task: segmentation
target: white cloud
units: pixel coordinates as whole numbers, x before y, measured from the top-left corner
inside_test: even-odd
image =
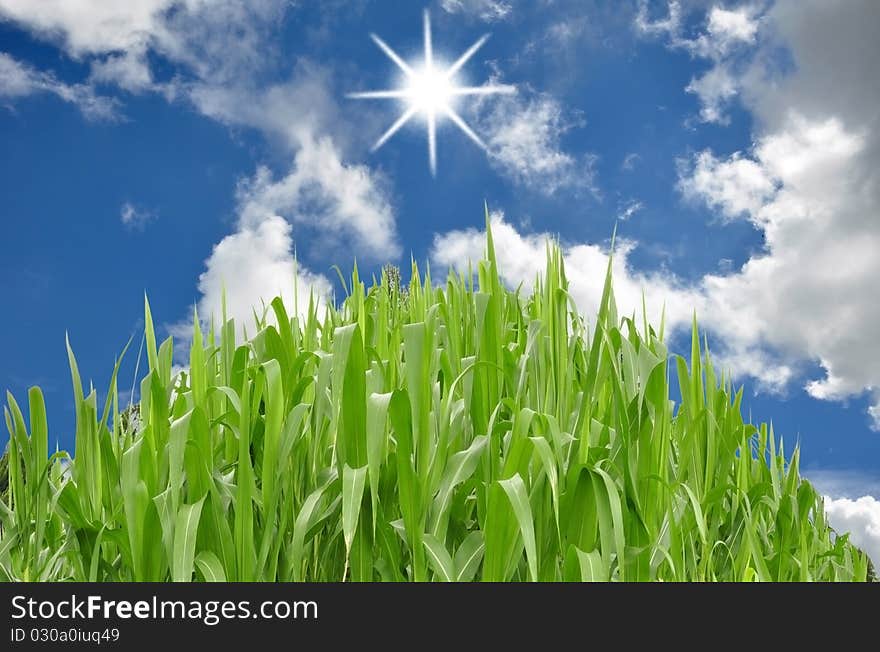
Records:
[[[135,206],[130,202],[124,202],[120,209],[120,220],[127,228],[137,230],[143,230],[147,223],[155,219],[155,214],[140,207]]]
[[[322,302],[329,297],[333,287],[324,275],[311,272],[300,262],[294,270],[294,227],[312,230],[323,255],[334,245],[344,244],[368,258],[383,259],[399,255],[393,212],[381,178],[364,166],[344,164],[329,137],[317,139],[304,138],[295,156],[291,170],[284,176],[276,179],[266,167],[260,167],[252,178],[241,182],[238,191],[238,228],[215,246],[198,283],[200,315],[207,320],[212,315],[219,319],[224,285],[228,312],[239,325],[251,327],[253,310],[261,311],[261,301],[267,305],[276,296],[282,296],[289,311],[305,312],[311,291]],[[179,335],[186,336],[189,328],[175,328]],[[298,303],[294,303],[294,285],[298,286]]]
[[[686,50],[692,57],[706,59],[712,62],[712,67],[700,76],[691,79],[685,90],[697,96],[700,101],[700,121],[710,123],[727,124],[729,119],[725,112],[727,105],[740,92],[739,75],[735,72],[742,54],[756,44],[762,18],[755,7],[746,4],[731,10],[716,5],[706,14],[704,30],[691,39],[684,35],[684,13],[680,2],[673,1],[668,3],[666,17],[649,20],[647,3],[641,2],[634,24],[638,33],[648,37],[665,37],[669,48]]]
[[[287,10],[295,4],[287,0],[187,0],[168,13],[156,31],[153,43],[156,50],[166,57],[188,68],[201,82],[216,85],[241,85],[242,81],[270,69],[278,63],[279,43],[282,33],[279,27]]]
[[[872,421],[875,430],[880,430],[880,399],[873,405],[869,406],[867,412]]]
[[[230,126],[257,129],[293,152],[317,134],[331,134],[335,145],[343,155],[362,151],[373,141],[375,132],[384,126],[385,116],[373,113],[359,105],[356,125],[340,108],[332,88],[333,80],[330,70],[310,60],[299,59],[287,80],[259,87],[253,87],[246,78],[235,83],[201,83],[191,85],[188,91],[189,98],[201,113]]]
[[[724,65],[719,64],[712,68],[700,77],[693,78],[685,88],[686,92],[694,94],[699,98],[701,106],[700,111],[700,118],[703,122],[720,124],[724,125],[729,124],[729,118],[725,112],[726,105],[735,97],[739,90],[737,80]]]
[[[783,391],[813,362],[822,365],[826,376],[812,379],[804,387],[814,397],[827,400],[842,400],[868,392],[874,393],[873,419],[880,411],[880,348],[870,324],[880,323],[880,306],[870,292],[880,274],[880,222],[876,219],[880,198],[880,167],[876,162],[880,146],[873,131],[847,126],[841,118],[809,119],[791,110],[778,127],[761,135],[749,152],[720,157],[709,151],[698,154],[690,167],[683,169],[680,184],[685,196],[708,203],[727,219],[747,219],[764,234],[764,248],[735,272],[709,274],[688,286],[665,274],[635,272],[626,262],[634,243],[621,243],[615,258],[615,283],[624,315],[639,309],[643,287],[650,302],[649,317],[659,319],[659,307],[665,299],[668,327],[685,326],[694,310],[717,344],[713,348],[720,365],[738,376],[752,376],[764,390]],[[529,285],[543,266],[545,234],[523,235],[496,217],[501,269],[507,283]],[[587,316],[597,305],[605,262],[605,251],[593,244],[565,244],[565,255],[574,295]],[[482,251],[484,234],[473,229],[438,235],[431,255],[436,262],[458,266],[469,258],[476,260]]]
[[[680,2],[673,0],[668,3],[667,8],[667,15],[662,18],[656,18],[652,21],[648,15],[648,4],[645,0],[641,0],[639,4],[639,8],[635,18],[634,25],[638,33],[651,36],[665,36],[680,37],[681,22],[682,12]]]
[[[631,199],[623,203],[618,213],[617,218],[624,221],[629,219],[636,213],[644,208],[643,202],[635,199]]]
[[[528,96],[527,91],[516,95],[499,97],[481,102],[477,108],[477,125],[486,142],[491,163],[502,173],[516,182],[548,195],[552,195],[562,190],[588,191],[598,196],[594,168],[597,158],[594,154],[576,155],[564,150],[561,141],[565,134],[574,128],[583,126],[583,121],[578,114],[569,115],[555,98],[546,94]]]
[[[754,160],[743,158],[739,151],[725,160],[719,160],[707,149],[695,156],[692,168],[681,177],[679,185],[682,192],[687,198],[706,201],[709,205],[721,211],[724,216],[731,219],[750,214],[757,214],[764,202],[774,195],[776,188],[773,180],[764,166]]]
[[[586,15],[576,16],[567,16],[563,19],[553,23],[547,28],[543,38],[542,46],[557,50],[563,50],[575,43],[584,38],[591,25],[590,18]]]
[[[112,84],[133,93],[151,91],[161,93],[166,99],[189,98],[206,87],[228,88],[233,85],[245,97],[254,92],[253,85],[241,87],[276,63],[277,24],[291,3],[284,0],[132,0],[125,2],[107,2],[103,0],[43,0],[39,2],[24,0],[0,0],[0,20],[9,20],[38,37],[57,45],[76,60],[88,60],[92,73],[86,82],[72,85],[56,83],[50,90],[67,100],[79,103],[88,115],[99,116],[112,101],[97,97],[94,90],[95,84]],[[176,65],[174,77],[168,80],[157,80],[150,63],[150,51]]]
[[[459,13],[474,16],[488,22],[498,21],[507,18],[510,14],[512,10],[512,6],[510,2],[505,2],[501,0],[441,0],[441,5],[443,9],[449,13]]]
[[[837,531],[841,533],[849,532],[851,542],[868,554],[876,567],[880,566],[880,501],[872,496],[863,496],[854,500],[847,498],[833,499],[825,496],[825,508],[829,523]]]
[[[286,302],[291,300],[293,249],[295,238],[303,251],[315,251],[301,245],[310,241],[323,258],[332,255],[333,248],[343,249],[346,261],[353,255],[371,260],[383,260],[400,255],[393,207],[385,178],[365,165],[347,163],[346,154],[367,130],[357,128],[344,119],[330,89],[331,79],[329,71],[308,61],[299,61],[288,81],[253,89],[240,80],[228,83],[198,83],[189,88],[190,101],[204,114],[225,124],[259,129],[291,152],[292,166],[285,174],[276,177],[267,167],[259,167],[253,177],[242,182],[238,189],[239,217],[237,230],[216,246],[199,283],[203,313],[219,308],[222,279],[235,272],[237,264],[254,270],[235,281],[235,314],[249,322],[253,301],[269,300],[283,287]],[[319,296],[326,296],[332,286],[323,275],[311,273],[299,263],[299,310],[305,310],[311,285]],[[282,221],[290,227],[282,230]]]
[[[686,50],[694,56],[711,59],[717,61],[740,46],[755,44],[761,20],[756,9],[746,4],[734,9],[726,9],[716,5],[706,14],[704,31],[691,39],[683,35],[685,13],[680,2],[673,0],[667,3],[667,13],[665,17],[652,20],[648,17],[648,7],[646,2],[641,1],[634,23],[637,32],[646,36],[667,38],[669,47]]]
[[[872,28],[880,18],[880,5],[871,1],[833,5],[780,0],[761,21],[758,41],[766,43],[740,75],[744,101],[755,117],[757,136],[750,152],[724,156],[702,151],[684,172],[680,186],[687,196],[700,198],[729,219],[746,218],[764,233],[764,250],[750,259],[737,274],[706,277],[703,281],[709,325],[723,336],[730,356],[750,361],[739,366],[755,376],[771,374],[774,364],[790,368],[794,379],[806,362],[820,364],[825,377],[810,379],[804,387],[810,395],[823,400],[843,400],[868,393],[873,399],[868,413],[875,428],[880,428],[880,350],[872,324],[880,323],[880,304],[872,296],[880,270],[880,164],[880,86],[863,82],[873,74],[872,62],[880,56],[880,45]],[[782,47],[788,49],[794,66],[784,75],[774,71],[767,60]],[[746,356],[760,350],[773,364]]]
[[[253,315],[255,309],[258,315],[262,313],[262,304],[268,305],[274,297],[281,295],[290,313],[304,314],[307,309],[311,291],[318,301],[323,301],[330,295],[332,286],[326,277],[310,272],[301,265],[297,266],[292,252],[293,244],[290,224],[280,216],[270,215],[252,227],[247,226],[226,237],[217,244],[206,264],[206,270],[199,277],[198,288],[202,295],[198,305],[200,317],[208,321],[212,319],[219,321],[222,314],[222,299],[225,288],[228,317],[234,318],[239,329],[246,329],[253,336]],[[188,335],[189,325],[177,331],[183,335]],[[298,303],[293,302],[296,295]]]
[[[91,78],[94,82],[114,84],[130,92],[140,92],[153,89],[155,85],[152,73],[146,60],[145,51],[141,49],[132,49],[121,54],[111,55],[102,60],[94,60],[91,65]]]
[[[755,43],[759,25],[759,21],[756,17],[753,9],[745,5],[736,9],[728,10],[718,6],[713,7],[709,13],[706,34],[699,37],[698,42],[705,45],[699,46],[706,55],[718,57],[728,52],[739,45]]]
[[[751,377],[755,382],[754,391],[784,396],[793,379],[797,376],[796,366],[774,352],[753,344],[748,341],[742,341],[731,337],[725,340],[720,348],[712,351],[712,360],[716,368],[722,369],[733,378]],[[717,320],[711,319],[711,311],[714,307],[712,299],[702,298],[703,309],[698,314],[701,327],[714,327],[717,332],[723,330],[723,325],[719,325]]]
[[[295,157],[292,170],[283,178],[275,180],[267,168],[260,168],[254,177],[240,188],[241,205],[240,222],[245,228],[251,228],[273,215],[282,215],[295,224],[307,225],[320,231],[322,248],[326,251],[328,244],[338,242],[356,243],[358,252],[376,260],[399,255],[393,211],[384,188],[383,180],[364,165],[345,165],[329,137],[304,140]]]
[[[0,19],[10,20],[39,37],[56,44],[76,59],[89,59],[92,69],[91,82],[112,83],[130,92],[158,91],[170,98],[181,92],[188,93],[193,83],[220,85],[246,78],[274,63],[273,41],[269,36],[290,4],[287,0],[132,0],[125,2],[108,2],[104,0],[43,0],[37,3],[26,0],[0,0]],[[156,82],[147,54],[150,50],[179,66],[175,79],[164,82]],[[187,84],[187,76],[194,80]]]
[[[294,234],[303,250],[304,233],[327,255],[332,246],[346,245],[347,254],[376,260],[399,255],[394,215],[384,177],[366,166],[349,163],[351,151],[357,151],[372,114],[362,110],[357,126],[343,118],[336,103],[330,71],[300,58],[288,80],[268,85],[261,81],[276,71],[280,49],[278,24],[291,3],[286,0],[137,0],[125,3],[108,3],[101,0],[51,0],[41,3],[0,0],[0,14],[65,49],[73,57],[90,60],[90,82],[116,85],[131,92],[158,91],[168,99],[185,98],[202,114],[231,126],[258,129],[290,154],[291,169],[277,177],[264,166],[238,188],[239,219],[235,230],[215,246],[198,283],[202,316],[219,315],[222,288],[225,283],[229,310],[241,323],[251,323],[251,307],[280,293],[292,302]],[[332,287],[325,277],[298,266],[301,311],[312,287],[318,296],[325,296]],[[156,80],[156,71],[150,67],[150,52],[175,64],[175,76],[169,81]],[[122,206],[120,217],[127,226],[142,225],[149,215],[130,204]]]
[[[664,273],[646,273],[633,270],[627,258],[636,246],[634,242],[618,239],[612,263],[615,298],[620,315],[642,314],[642,298],[644,289],[648,317],[652,324],[659,324],[661,315],[665,310],[666,328],[677,328],[689,323],[693,309],[699,299],[697,293],[687,289],[672,276]],[[543,274],[546,264],[546,243],[556,239],[549,233],[520,234],[505,218],[502,212],[494,212],[491,217],[492,233],[498,260],[499,273],[506,284],[514,288],[522,283],[526,291],[530,291],[538,275]],[[592,320],[598,312],[608,260],[607,249],[595,244],[562,242],[562,247],[566,272],[570,285],[570,291],[579,309],[587,319]],[[479,261],[485,253],[485,232],[477,229],[465,229],[435,235],[430,257],[434,264],[451,267],[463,271],[467,269],[468,261]]]
[[[82,84],[67,84],[57,79],[53,73],[39,71],[28,65],[15,59],[6,53],[0,52],[0,101],[5,100],[10,102],[35,94],[48,93],[76,106],[88,120],[115,120],[120,118],[117,110],[118,104],[114,99],[97,95],[90,86]]]
[[[104,0],[39,0],[0,0],[0,16],[26,27],[47,39],[61,44],[74,56],[116,51],[123,51],[142,46],[157,28],[161,12],[176,4],[181,4],[176,0],[128,0],[124,2],[108,2]]]
[[[14,59],[6,53],[0,53],[0,96],[8,98],[23,97],[31,94],[38,90],[37,86],[40,75],[28,66]]]
[[[768,347],[778,352],[794,366],[800,360],[818,361],[826,371],[825,378],[810,380],[805,389],[817,399],[839,400],[880,388],[880,350],[869,324],[880,321],[880,307],[867,292],[880,274],[880,230],[877,225],[878,175],[870,166],[865,135],[847,130],[836,117],[815,123],[793,113],[786,127],[759,140],[750,159],[736,154],[723,161],[706,152],[699,155],[691,175],[683,177],[682,186],[690,196],[701,196],[728,217],[745,216],[764,232],[765,252],[749,260],[738,274],[704,278],[705,293],[710,305],[708,324],[725,336],[728,347],[737,353]],[[768,370],[752,359],[752,375],[759,377]]]

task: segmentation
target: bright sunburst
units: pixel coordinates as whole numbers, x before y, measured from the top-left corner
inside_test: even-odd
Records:
[[[485,145],[479,137],[454,110],[453,103],[456,97],[472,95],[506,94],[515,92],[515,87],[510,85],[485,85],[473,87],[455,85],[455,78],[458,72],[486,41],[490,35],[485,35],[478,40],[451,65],[447,68],[436,67],[434,60],[429,13],[424,11],[424,60],[417,68],[405,61],[380,38],[374,34],[370,36],[378,46],[405,74],[405,85],[396,89],[351,93],[347,97],[359,99],[398,99],[406,101],[407,108],[394,124],[378,139],[372,149],[377,150],[411,119],[418,114],[425,118],[428,141],[429,163],[432,175],[436,175],[436,129],[438,120],[449,119],[480,147],[485,149]]]

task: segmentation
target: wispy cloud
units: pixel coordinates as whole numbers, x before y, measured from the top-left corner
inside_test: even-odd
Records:
[[[456,14],[463,14],[476,17],[484,21],[491,22],[502,20],[508,17],[511,13],[513,8],[511,2],[506,2],[502,0],[441,0],[441,6],[446,12]]]
[[[27,64],[17,60],[5,53],[0,52],[0,102],[5,101],[10,104],[25,97],[38,94],[50,94],[76,106],[88,120],[117,120],[122,119],[118,111],[119,105],[117,100],[97,94],[92,86],[85,84],[68,84],[58,80],[52,72],[39,71]]]
[[[535,93],[524,87],[518,95],[499,97],[484,101],[476,108],[478,131],[485,136],[491,163],[503,174],[518,184],[547,195],[553,195],[561,191],[587,192],[599,197],[595,166],[598,158],[594,153],[576,154],[564,148],[562,140],[570,130],[583,127],[585,123],[579,112],[567,111],[557,99],[547,93]]]
[[[90,83],[112,84],[131,92],[156,91],[168,97],[186,97],[193,86],[205,83],[221,84],[246,78],[257,70],[266,68],[274,64],[273,41],[269,36],[292,3],[285,0],[139,0],[129,2],[108,2],[100,0],[22,2],[18,0],[0,0],[0,17],[28,30],[37,37],[56,44],[74,59],[89,61],[91,68]],[[162,81],[156,81],[150,58],[151,51],[176,66],[175,77]]]
[[[755,44],[760,22],[756,8],[749,5],[742,5],[736,8],[730,9],[715,5],[706,13],[704,30],[691,39],[684,35],[684,13],[681,2],[674,0],[667,3],[667,11],[665,16],[653,19],[649,17],[648,3],[642,0],[635,18],[634,25],[638,33],[648,36],[665,37],[670,47],[685,50],[695,56],[712,59],[717,61],[744,44]]]
[[[630,219],[635,214],[643,209],[644,205],[642,201],[634,199],[630,199],[624,202],[623,202],[618,211],[617,218],[623,221]]]
[[[621,164],[621,170],[627,172],[634,170],[636,165],[641,158],[640,154],[633,152],[626,154]]]
[[[120,220],[125,227],[132,230],[142,231],[148,223],[156,219],[156,214],[141,207],[136,206],[130,202],[125,201],[120,209]]]
[[[673,0],[668,3],[666,16],[650,18],[647,2],[641,1],[634,23],[637,33],[645,37],[665,38],[668,48],[686,50],[693,57],[712,61],[712,67],[700,76],[691,79],[685,90],[697,96],[701,105],[699,116],[702,122],[724,124],[730,121],[725,109],[741,90],[737,72],[741,62],[740,55],[753,47],[756,43],[762,19],[757,8],[746,4],[730,9],[719,6],[712,7],[705,16],[702,31],[693,37],[685,36],[685,13],[680,2]]]
[[[147,61],[145,49],[137,48],[118,54],[112,54],[100,59],[92,60],[90,80],[94,83],[114,84],[127,91],[137,93],[158,89]]]
[[[129,2],[106,2],[102,0],[81,0],[77,2],[66,0],[42,0],[38,3],[25,0],[0,0],[0,16],[32,30],[41,37],[59,44],[72,55],[78,57],[85,55],[113,51],[124,51],[140,46],[158,30],[163,12],[175,4],[190,5],[196,4],[197,0],[186,0],[181,3],[176,0],[133,0]]]

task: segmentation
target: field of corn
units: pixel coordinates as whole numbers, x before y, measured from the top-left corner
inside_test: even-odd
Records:
[[[240,326],[225,318],[204,333],[196,314],[187,372],[172,377],[172,341],[157,344],[148,303],[145,308],[145,346],[150,369],[140,384],[140,404],[126,411],[119,401],[115,371],[101,411],[95,390],[85,393],[73,353],[68,346],[76,412],[75,455],[51,454],[41,389],[31,388],[25,413],[10,394],[4,412],[10,435],[7,494],[0,507],[0,580],[83,581],[708,581],[865,580],[869,560],[825,521],[821,496],[799,476],[797,449],[788,460],[768,427],[743,423],[740,392],[714,370],[694,324],[690,360],[668,355],[662,328],[617,315],[609,270],[599,316],[586,323],[570,300],[560,250],[548,245],[546,271],[529,297],[505,288],[499,279],[490,231],[486,254],[473,276],[452,273],[441,287],[413,266],[412,282],[404,289],[392,267],[367,290],[354,269],[341,306],[311,307],[304,316],[290,316],[278,298],[256,322],[256,336],[237,342]]]

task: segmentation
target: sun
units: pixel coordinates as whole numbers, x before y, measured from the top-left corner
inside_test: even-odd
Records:
[[[407,108],[394,124],[377,140],[372,149],[376,151],[417,114],[425,119],[428,142],[429,165],[432,175],[436,176],[437,166],[436,143],[436,129],[439,120],[450,120],[481,148],[485,149],[485,144],[453,108],[455,99],[462,96],[516,93],[516,88],[511,85],[485,84],[481,86],[460,86],[456,84],[456,75],[489,37],[488,33],[480,38],[451,65],[447,67],[439,66],[434,57],[429,13],[426,9],[423,15],[424,47],[424,59],[417,67],[405,61],[377,35],[371,33],[371,38],[405,75],[405,84],[396,89],[349,93],[348,97],[356,99],[390,99],[405,100]]]
[[[422,113],[435,113],[448,110],[455,95],[455,87],[445,74],[433,67],[429,68],[426,67],[415,71],[406,88],[408,103]]]

